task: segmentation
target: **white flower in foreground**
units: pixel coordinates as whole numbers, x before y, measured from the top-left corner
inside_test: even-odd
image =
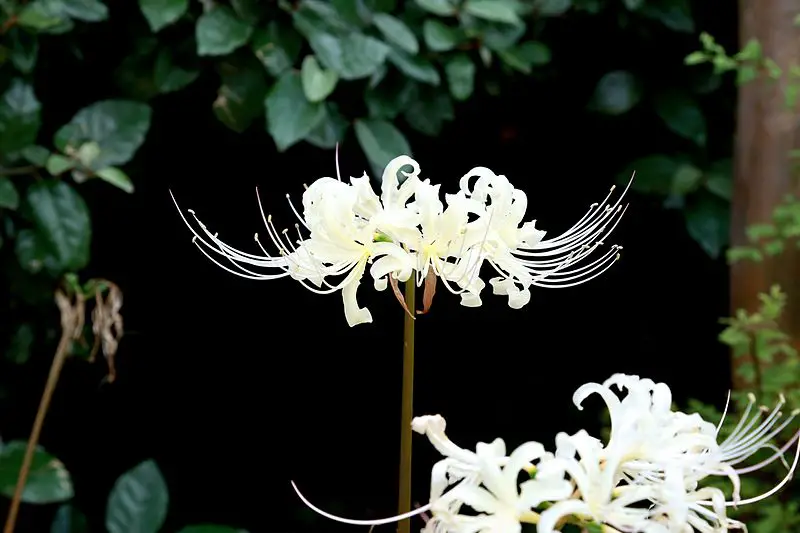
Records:
[[[557,434],[555,453],[548,453],[540,443],[528,442],[507,456],[504,442],[498,438],[491,444],[478,443],[475,453],[457,446],[445,436],[445,421],[440,415],[416,417],[411,428],[426,435],[434,447],[445,457],[432,468],[430,502],[421,508],[401,516],[371,521],[353,520],[335,516],[314,507],[292,484],[303,501],[316,511],[332,519],[355,525],[381,525],[430,511],[432,517],[425,526],[425,533],[519,533],[522,523],[536,524],[539,533],[554,533],[566,522],[586,528],[589,524],[601,525],[605,532],[682,533],[713,533],[745,528],[744,524],[726,517],[726,508],[756,503],[776,493],[791,479],[800,458],[800,444],[785,476],[775,487],[756,497],[741,500],[738,491],[740,477],[779,459],[800,437],[800,432],[778,449],[771,441],[791,423],[797,412],[782,417],[783,397],[776,408],[751,415],[755,401],[753,397],[738,425],[726,439],[718,443],[718,427],[696,415],[671,410],[672,394],[665,384],[618,373],[602,384],[590,383],[579,388],[573,397],[578,408],[589,395],[600,394],[610,410],[612,427],[609,442],[605,444],[582,430],[572,435]],[[733,498],[729,502],[721,490],[702,484],[712,476],[728,477],[734,484]],[[743,468],[739,465],[764,447],[775,451],[768,459]],[[533,478],[519,482],[519,474],[524,471]],[[625,393],[621,398],[612,390],[612,386]]]
[[[313,182],[303,195],[301,216],[290,199],[289,204],[299,221],[293,230],[279,230],[261,208],[267,239],[254,236],[261,253],[247,253],[225,243],[189,210],[190,219],[179,213],[194,235],[193,241],[209,259],[227,271],[248,279],[263,280],[291,277],[313,292],[325,294],[341,291],[348,325],[372,322],[370,311],[357,305],[356,292],[367,269],[379,291],[391,284],[399,301],[406,306],[396,283],[415,277],[417,287],[425,283],[425,312],[429,309],[437,278],[452,292],[461,296],[463,306],[478,306],[485,283],[478,275],[486,263],[499,274],[490,280],[494,294],[506,295],[511,308],[520,308],[530,301],[530,287],[570,287],[590,280],[606,271],[619,257],[616,244],[596,255],[624,212],[621,201],[625,191],[615,203],[608,202],[611,192],[601,204],[594,204],[574,226],[557,237],[545,239],[545,232],[534,227],[534,221],[523,222],[527,207],[526,193],[513,187],[506,177],[479,166],[461,178],[458,193],[445,195],[446,208],[439,198],[439,186],[419,178],[420,165],[408,156],[399,156],[389,163],[383,173],[380,197],[372,191],[367,174],[344,183],[339,176],[337,159],[337,179],[325,177]]]

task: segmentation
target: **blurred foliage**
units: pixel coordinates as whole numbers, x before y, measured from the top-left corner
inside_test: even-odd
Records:
[[[354,139],[379,177],[385,163],[399,153],[412,153],[411,132],[436,138],[460,111],[460,104],[479,95],[499,96],[520,77],[558,79],[558,74],[572,68],[544,36],[548,23],[609,19],[621,31],[630,32],[630,47],[645,43],[675,51],[678,67],[652,63],[622,68],[610,57],[587,102],[587,113],[612,123],[635,113],[652,117],[657,125],[650,133],[671,136],[658,152],[636,153],[619,178],[626,184],[635,170],[633,188],[683,212],[687,231],[711,257],[718,257],[727,244],[731,183],[731,155],[713,148],[708,105],[722,89],[753,78],[742,70],[777,72],[752,46],[731,59],[706,34],[700,34],[690,0],[330,0],[138,0],[139,17],[130,21],[130,32],[116,35],[114,46],[128,51],[123,61],[107,67],[117,87],[114,96],[66,113],[73,117],[49,131],[42,124],[64,114],[65,105],[56,97],[46,110],[39,99],[48,89],[35,83],[42,53],[69,52],[58,60],[82,62],[81,33],[118,15],[119,5],[99,0],[0,0],[0,264],[8,297],[0,315],[5,327],[0,340],[5,353],[0,374],[4,379],[39,353],[50,353],[58,336],[53,291],[63,280],[75,280],[91,261],[92,216],[82,191],[84,184],[106,182],[108,194],[133,193],[135,181],[126,172],[147,137],[153,118],[152,101],[182,91],[202,77],[216,77],[219,88],[215,100],[195,113],[212,113],[223,127],[239,133],[256,127],[266,131],[280,152],[304,142],[324,150]],[[146,461],[120,477],[109,498],[106,523],[108,532],[155,533],[161,526],[169,506],[166,485],[154,462]],[[52,532],[86,532],[85,520],[72,502],[71,476],[57,459],[39,448],[24,499],[25,503],[64,502],[52,526]],[[8,497],[19,469],[21,443],[12,441],[0,453],[0,491]],[[200,525],[184,528],[185,533],[232,532],[228,526]],[[790,506],[765,511],[764,519],[776,520],[792,510]],[[699,40],[704,47],[680,64],[680,57]],[[74,342],[72,353],[85,359],[87,350]],[[730,147],[731,131],[716,143]],[[91,295],[97,287],[79,289]],[[12,383],[2,384],[13,395]]]

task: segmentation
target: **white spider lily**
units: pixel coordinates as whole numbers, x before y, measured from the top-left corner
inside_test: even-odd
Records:
[[[278,230],[259,204],[268,239],[254,235],[261,254],[247,253],[223,242],[189,210],[193,224],[181,212],[181,217],[194,234],[193,241],[208,258],[227,271],[249,279],[263,280],[291,277],[315,293],[326,294],[341,291],[348,325],[372,322],[370,311],[357,305],[356,294],[362,277],[369,268],[376,290],[384,290],[390,282],[399,301],[406,307],[396,283],[414,276],[417,286],[425,283],[424,313],[430,306],[437,278],[467,306],[481,306],[480,294],[486,284],[480,277],[481,268],[486,262],[501,275],[490,280],[494,293],[508,296],[509,306],[519,309],[530,301],[530,286],[570,287],[590,280],[606,271],[619,256],[616,244],[590,262],[591,257],[617,225],[624,211],[621,205],[622,196],[614,203],[594,204],[580,221],[557,238],[545,239],[545,232],[535,228],[535,222],[522,222],[528,205],[526,194],[512,186],[506,177],[479,166],[460,179],[458,193],[445,196],[446,208],[439,198],[439,186],[419,179],[420,165],[406,155],[390,161],[383,173],[380,197],[372,190],[367,175],[344,182],[340,178],[337,159],[337,179],[324,177],[314,182],[303,194],[301,215],[289,199],[289,205],[298,219],[294,231]],[[302,229],[310,233],[304,238]]]

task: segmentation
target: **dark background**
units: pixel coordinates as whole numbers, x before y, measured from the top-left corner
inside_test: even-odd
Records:
[[[377,518],[394,514],[396,502],[403,312],[390,292],[377,293],[364,282],[358,299],[372,311],[374,323],[347,328],[339,294],[319,297],[289,279],[261,283],[237,278],[215,267],[196,250],[170,199],[168,189],[226,241],[256,252],[251,234],[262,229],[255,194],[258,185],[266,210],[287,227],[295,222],[283,197],[288,191],[299,201],[303,184],[335,172],[333,153],[301,144],[280,155],[260,126],[240,135],[226,130],[210,113],[218,81],[203,78],[180,95],[157,98],[149,137],[130,169],[138,190],[132,197],[98,182],[83,186],[94,217],[92,274],[117,281],[126,296],[123,311],[127,332],[118,354],[119,377],[113,385],[103,384],[104,368],[75,360],[67,364],[40,442],[73,472],[77,504],[101,525],[108,491],[121,473],[146,458],[155,457],[169,484],[171,504],[166,529],[197,522],[225,523],[257,531],[337,530],[339,525],[307,514],[288,483],[294,478],[310,499],[328,510],[354,518]],[[581,413],[571,403],[572,392],[582,383],[602,380],[619,371],[667,382],[680,402],[692,397],[721,405],[731,380],[726,348],[717,342],[718,319],[728,313],[726,264],[709,258],[685,231],[680,212],[662,209],[660,201],[630,193],[630,208],[611,241],[624,246],[622,260],[603,276],[587,284],[565,290],[534,289],[530,305],[515,311],[487,288],[481,309],[461,308],[458,297],[440,289],[430,314],[417,320],[415,413],[445,415],[450,437],[464,448],[502,436],[511,448],[531,438],[551,447],[556,431],[599,430],[603,404],[592,398]],[[529,195],[528,217],[553,235],[569,228],[593,202],[602,200],[627,160],[660,147],[650,116],[633,112],[612,123],[585,110],[596,80],[611,66],[637,69],[651,85],[665,84],[690,50],[663,49],[656,32],[645,46],[630,47],[630,35],[597,17],[547,25],[547,41],[567,70],[505,87],[501,98],[477,97],[457,108],[457,117],[439,138],[409,137],[424,175],[450,192],[468,169],[481,165],[503,174]],[[52,63],[36,71],[46,80],[42,101],[68,94],[74,105],[44,118],[53,131],[82,106],[115,93],[103,69],[120,61],[126,52],[109,46],[119,15],[84,36],[87,53],[81,72],[60,70],[57,49],[41,53]],[[2,439],[27,438],[50,359],[41,357],[23,373],[29,395],[3,416]],[[735,5],[697,4],[697,23],[724,43],[736,41]],[[721,156],[731,153],[734,87],[717,104],[719,114],[709,118],[711,144]],[[427,502],[430,466],[438,458],[424,437],[416,436],[414,454],[414,498]],[[369,168],[352,138],[339,147],[343,174],[357,176]],[[24,506],[19,531],[44,531],[32,507]]]

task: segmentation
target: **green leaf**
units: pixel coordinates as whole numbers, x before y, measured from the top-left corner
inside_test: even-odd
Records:
[[[618,183],[627,183],[635,171],[635,178],[632,185],[633,190],[645,193],[669,194],[672,189],[673,178],[680,167],[680,162],[666,155],[652,155],[635,160],[618,177]]]
[[[396,50],[392,50],[389,55],[389,59],[392,64],[402,72],[411,78],[424,83],[436,86],[440,84],[441,80],[440,75],[432,63],[419,56],[410,57],[402,52]]]
[[[719,257],[723,248],[728,242],[730,209],[727,203],[709,194],[700,194],[694,202],[688,205],[684,213],[687,229],[692,238],[699,243],[709,256],[715,259]]]
[[[695,27],[689,0],[646,0],[639,10],[642,15],[656,21],[660,22],[669,28],[675,31],[687,33],[694,33]]]
[[[77,163],[75,160],[58,154],[51,154],[47,159],[45,167],[48,173],[54,176],[57,176],[76,167]]]
[[[0,100],[0,158],[5,157],[12,160],[16,153],[35,142],[41,123],[41,105],[35,95],[33,87],[19,78],[14,78]]]
[[[355,131],[357,139],[365,154],[375,170],[376,177],[380,178],[382,171],[389,161],[400,155],[410,155],[410,147],[405,137],[394,125],[387,121],[366,119],[355,121]]]
[[[732,161],[729,159],[718,161],[711,165],[706,174],[704,185],[707,190],[721,198],[728,201],[732,200],[733,178],[733,174]]]
[[[467,13],[474,16],[488,21],[512,24],[519,24],[522,22],[517,13],[514,4],[505,0],[467,0],[463,6],[463,10]]]
[[[50,533],[86,533],[88,529],[86,517],[75,507],[69,504],[63,504],[58,510],[51,525]]]
[[[18,14],[17,23],[24,28],[29,28],[38,31],[52,33],[62,33],[64,30],[69,31],[73,25],[69,17],[64,11],[59,3],[52,0],[35,0],[26,4]]]
[[[38,445],[35,450],[28,478],[22,497],[23,503],[36,504],[50,504],[64,501],[73,497],[73,487],[70,475],[61,461],[48,453]],[[22,465],[27,443],[23,441],[11,441],[5,445],[0,453],[0,492],[9,498],[13,497],[19,471]]]
[[[195,32],[197,43],[197,55],[202,56],[216,56],[227,55],[247,43],[253,33],[253,27],[240,19],[236,15],[229,7],[218,5],[212,9],[203,13],[199,18],[196,25]]]
[[[430,90],[420,95],[406,110],[404,114],[404,118],[409,125],[416,130],[424,134],[431,136],[435,136],[440,133],[444,122],[454,118],[452,103],[447,94],[439,91],[434,92]]]
[[[18,28],[12,28],[8,33],[10,53],[10,58],[12,63],[16,69],[25,74],[30,74],[34,69],[38,57],[39,45],[38,39],[36,35]]]
[[[535,11],[542,15],[549,16],[558,16],[563,14],[572,7],[572,0],[535,0],[534,5]]]
[[[234,131],[241,132],[248,128],[253,121],[264,113],[264,102],[268,89],[263,70],[253,58],[252,61],[241,61],[231,60],[220,64],[219,68],[223,83],[213,104],[213,109],[216,116],[221,122]]]
[[[149,106],[138,102],[123,100],[104,100],[90,105],[78,112],[69,123],[58,130],[55,135],[54,142],[58,149],[69,154],[86,142],[92,141],[97,142],[101,149],[99,156],[92,163],[92,170],[113,166],[122,165],[131,160],[144,140],[151,123],[151,110]]]
[[[533,41],[529,41],[517,46],[502,50],[496,51],[500,57],[506,64],[515,69],[526,74],[530,74],[534,66],[547,64],[551,59],[551,53],[547,45],[540,42]]]
[[[655,102],[655,107],[658,114],[670,130],[700,146],[704,146],[706,142],[706,123],[704,115],[696,102],[686,93],[671,91],[657,95]]]
[[[172,51],[168,48],[164,48],[159,51],[154,66],[154,82],[160,93],[167,93],[174,92],[184,88],[196,80],[200,74],[199,70],[187,70],[175,64]]]
[[[6,177],[0,177],[0,208],[15,210],[19,207],[19,195],[12,181]]]
[[[21,150],[20,154],[27,162],[40,167],[45,166],[47,159],[51,152],[45,147],[37,145],[29,145]]]
[[[381,33],[386,41],[394,44],[408,53],[415,54],[419,52],[419,44],[414,34],[404,22],[386,13],[376,13],[373,17],[373,23]]]
[[[461,53],[453,56],[446,64],[444,68],[451,95],[457,100],[463,101],[468,99],[473,94],[476,69],[475,64],[467,54]]]
[[[77,271],[85,267],[89,260],[90,244],[92,234],[89,211],[82,197],[68,184],[55,180],[37,181],[28,188],[26,198],[36,230],[43,237],[53,254],[59,268],[63,270]]]
[[[322,64],[338,73],[343,80],[353,80],[368,77],[376,72],[385,61],[390,49],[386,44],[374,38],[360,33],[355,32],[341,37],[337,37],[330,34],[313,34],[308,42],[315,54]]]
[[[247,533],[246,531],[228,526],[205,524],[200,525],[191,525],[182,529],[177,533]]]
[[[64,271],[63,270],[53,252],[52,247],[47,241],[45,236],[34,230],[30,229],[25,229],[18,232],[15,244],[15,253],[19,264],[25,272],[36,274],[44,270],[55,278]]]
[[[315,34],[325,34],[329,33],[338,36],[343,36],[355,30],[352,24],[337,9],[337,5],[329,1],[313,0],[302,0],[293,11],[293,20],[295,28],[310,41]]]
[[[11,338],[10,343],[5,355],[7,360],[15,364],[23,364],[27,362],[30,357],[32,347],[34,340],[34,331],[31,324],[23,323],[18,326]]]
[[[436,15],[443,16],[451,16],[456,14],[456,8],[453,0],[416,0],[416,3],[425,10]]]
[[[231,0],[231,4],[235,12],[240,19],[251,25],[254,25],[258,23],[266,13],[265,4],[262,0]]]
[[[150,28],[153,32],[157,32],[164,28],[177,22],[188,10],[189,4],[189,0],[139,0],[139,6]]]
[[[433,51],[439,52],[452,50],[462,41],[464,36],[460,29],[453,28],[435,19],[427,19],[423,25],[423,37],[427,47]]]
[[[324,106],[320,103],[309,102],[304,93],[300,74],[288,70],[281,77],[270,92],[265,101],[267,117],[267,130],[273,138],[279,151],[284,151],[308,135],[324,118]]]
[[[623,0],[623,2],[626,8],[632,11],[634,11],[638,9],[644,4],[644,0]]]
[[[89,22],[99,22],[108,19],[108,9],[102,1],[98,0],[57,0],[52,3],[59,5],[65,14],[73,19]]]
[[[302,44],[302,38],[293,28],[271,21],[266,28],[257,30],[253,37],[251,46],[255,54],[271,75],[277,77],[293,65],[299,55]]]
[[[631,73],[624,71],[612,71],[603,76],[597,85],[589,107],[593,110],[612,115],[619,115],[625,113],[635,106],[641,100],[641,88],[638,79]]]
[[[324,115],[322,120],[311,131],[304,139],[311,144],[319,148],[326,149],[330,149],[335,148],[337,144],[343,141],[349,124],[336,107],[335,104],[327,103],[324,107]]]
[[[108,183],[128,193],[134,193],[134,187],[132,182],[128,176],[121,170],[115,167],[107,167],[96,172],[96,175]]]
[[[153,460],[148,460],[141,463],[118,478],[110,494],[106,510],[105,524],[109,533],[157,533],[161,527],[167,514],[169,499],[168,489],[159,468]]]
[[[333,91],[338,81],[338,75],[335,71],[322,69],[316,59],[313,55],[308,55],[303,61],[301,69],[301,77],[303,89],[307,99],[311,102],[320,102],[326,99]]]
[[[701,170],[690,164],[681,164],[678,168],[673,176],[671,194],[682,196],[694,191],[699,187],[703,174]]]
[[[392,120],[396,118],[400,112],[406,108],[417,95],[418,86],[415,81],[405,78],[394,83],[386,82],[372,88],[367,88],[364,95],[364,100],[369,112],[369,118],[376,119],[383,119]]]

